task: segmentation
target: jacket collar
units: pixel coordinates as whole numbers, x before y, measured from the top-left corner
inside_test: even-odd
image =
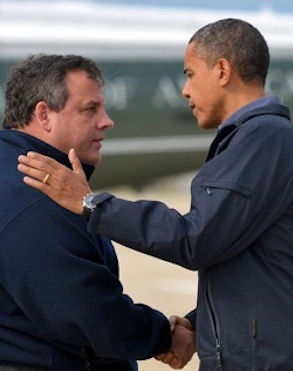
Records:
[[[265,115],[275,115],[284,117],[289,120],[291,119],[290,112],[289,108],[281,104],[271,104],[262,106],[252,110],[244,113],[238,116],[235,115],[235,119],[228,124],[230,125],[224,125],[218,132],[216,136],[212,142],[207,155],[205,162],[209,161],[210,159],[214,157],[217,151],[219,145],[222,141],[235,133],[238,129],[241,126],[251,119],[258,116]]]
[[[51,157],[67,167],[71,169],[71,165],[66,154],[53,147],[47,143],[35,137],[25,133],[15,130],[8,129],[0,130],[0,139],[15,146],[19,148],[21,153],[27,153],[28,151],[32,151],[40,153],[47,156]],[[82,164],[82,166],[88,180],[92,174],[95,168],[92,165]]]
[[[289,108],[283,105],[279,104],[272,104],[264,106],[263,106],[245,113],[239,116],[233,123],[236,126],[240,126],[246,122],[254,117],[264,115],[273,115],[282,116],[289,120],[291,119],[290,112]]]
[[[281,105],[282,103],[280,97],[276,96],[266,96],[257,99],[243,106],[233,113],[220,125],[219,124],[218,130],[222,129],[224,127],[233,124],[236,120],[237,122],[238,118],[250,112],[263,107],[266,106],[275,105],[273,104]]]

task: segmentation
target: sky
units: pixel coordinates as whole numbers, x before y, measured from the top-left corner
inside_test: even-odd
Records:
[[[293,0],[244,0],[246,1],[238,0],[170,0],[91,0],[94,2],[119,4],[132,5],[152,6],[156,6],[196,8],[200,7],[206,9],[219,9],[223,10],[227,9],[252,10],[258,10],[261,8],[268,8],[281,13],[293,12]]]

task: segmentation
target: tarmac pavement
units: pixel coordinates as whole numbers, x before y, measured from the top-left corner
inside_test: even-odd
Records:
[[[149,305],[161,311],[168,317],[173,314],[177,314],[183,316],[196,307],[197,277],[197,272],[193,272],[175,265],[137,252],[117,244],[115,244],[120,266],[121,281],[124,287],[124,292],[130,295],[135,302],[141,302]],[[127,188],[122,188],[111,190],[116,196],[132,200],[145,199],[157,200],[163,202],[182,213],[188,212],[190,200],[190,182],[192,175],[188,175],[184,177],[170,178],[156,183],[140,192],[136,192]],[[139,371],[159,371],[170,370],[172,369],[168,366],[153,359],[151,360],[139,361]],[[187,371],[194,371],[198,370],[198,359],[196,354],[184,369]]]

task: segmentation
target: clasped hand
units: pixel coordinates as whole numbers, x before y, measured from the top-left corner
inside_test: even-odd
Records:
[[[168,364],[171,368],[176,369],[180,369],[184,367],[191,359],[193,355],[196,351],[195,332],[194,332],[190,322],[188,319],[177,316],[171,316],[169,320],[170,321],[170,325],[172,337],[172,341],[170,350],[166,353],[156,356],[155,358],[163,363]]]

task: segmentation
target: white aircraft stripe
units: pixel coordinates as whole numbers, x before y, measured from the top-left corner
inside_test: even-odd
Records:
[[[213,135],[200,135],[196,136],[179,136],[153,137],[145,138],[106,139],[103,145],[103,154],[110,156],[110,155],[127,154],[137,154],[182,152],[194,152],[207,150],[213,138]]]

